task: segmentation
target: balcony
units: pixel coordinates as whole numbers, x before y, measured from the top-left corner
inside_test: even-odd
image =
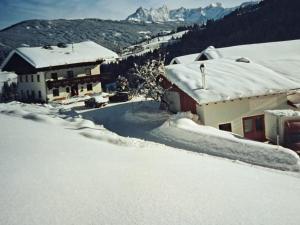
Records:
[[[50,80],[46,82],[47,88],[49,89],[63,87],[71,86],[81,84],[89,83],[93,83],[100,82],[100,75],[92,75],[88,76],[78,77],[65,79],[57,80]]]

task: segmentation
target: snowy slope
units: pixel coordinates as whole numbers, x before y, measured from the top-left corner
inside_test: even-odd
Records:
[[[25,224],[29,225],[46,224],[75,224],[88,225],[92,224],[155,225],[232,224],[299,225],[300,178],[298,175],[239,164],[229,161],[173,149],[147,142],[122,138],[107,131],[102,127],[78,118],[60,118],[56,109],[26,105],[18,105],[13,102],[13,106],[1,105],[0,122],[0,186],[0,224]],[[83,132],[95,136],[82,135]],[[2,113],[9,108],[11,112]],[[107,140],[116,140],[109,144]]]
[[[124,49],[121,57],[123,58],[127,58],[130,56],[135,56],[142,55],[148,52],[150,52],[156,49],[158,49],[163,45],[171,44],[172,43],[176,41],[176,39],[178,39],[183,38],[181,37],[189,31],[187,30],[185,31],[183,31],[171,34],[153,38],[143,42],[142,43],[130,46]]]

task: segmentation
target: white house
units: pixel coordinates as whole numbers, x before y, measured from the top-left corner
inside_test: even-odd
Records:
[[[271,109],[284,109],[292,107],[292,103],[288,101],[291,96],[299,94],[297,91],[300,87],[300,40],[292,41],[261,44],[240,46],[218,49],[211,47],[198,54],[197,58],[193,60],[191,56],[185,57],[192,60],[185,63],[170,65],[166,67],[166,73],[164,77],[163,85],[167,90],[164,98],[169,105],[169,109],[174,112],[183,111],[190,111],[198,115],[203,124],[211,126],[238,134],[254,140],[264,140],[265,136],[264,131],[264,111]],[[204,72],[200,71],[200,65],[205,65]]]
[[[91,41],[86,41],[81,43],[69,44],[65,44],[61,43],[56,46],[30,47],[22,47],[12,51],[2,64],[2,70],[15,72],[18,76],[18,93],[20,100],[31,102],[41,102],[60,101],[73,96],[80,96],[102,92],[100,80],[101,75],[100,68],[101,63],[109,61],[113,61],[117,59],[118,55],[112,51],[101,46]]]

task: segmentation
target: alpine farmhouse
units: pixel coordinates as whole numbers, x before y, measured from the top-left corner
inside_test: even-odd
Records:
[[[29,102],[43,102],[62,101],[71,97],[88,95],[101,92],[102,90],[100,81],[101,77],[100,64],[107,62],[115,61],[118,57],[116,53],[97,44],[91,41],[80,42],[82,43],[68,44],[60,43],[56,46],[28,47],[18,48],[10,53],[3,63],[1,67],[3,71],[15,72],[18,77],[18,97],[20,101]]]
[[[295,100],[299,101],[300,77],[300,40],[238,46],[217,49],[213,47],[209,47],[201,53],[178,57],[172,60],[171,65],[167,66],[162,80],[162,84],[166,91],[164,97],[164,101],[171,112],[184,112],[189,111],[198,115],[202,124],[229,131],[253,140],[261,141],[265,140],[264,111],[274,109],[287,109],[291,108],[298,110]]]

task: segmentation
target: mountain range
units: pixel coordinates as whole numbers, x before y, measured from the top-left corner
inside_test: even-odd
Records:
[[[208,20],[216,20],[222,18],[238,8],[247,6],[253,4],[257,4],[257,1],[250,2],[245,2],[239,6],[230,8],[226,8],[220,3],[215,3],[211,4],[204,8],[200,7],[201,8],[188,9],[183,7],[176,9],[171,10],[165,5],[159,8],[155,9],[148,9],[141,7],[136,10],[136,12],[127,17],[127,21],[155,23],[178,21],[189,23],[204,23]]]

